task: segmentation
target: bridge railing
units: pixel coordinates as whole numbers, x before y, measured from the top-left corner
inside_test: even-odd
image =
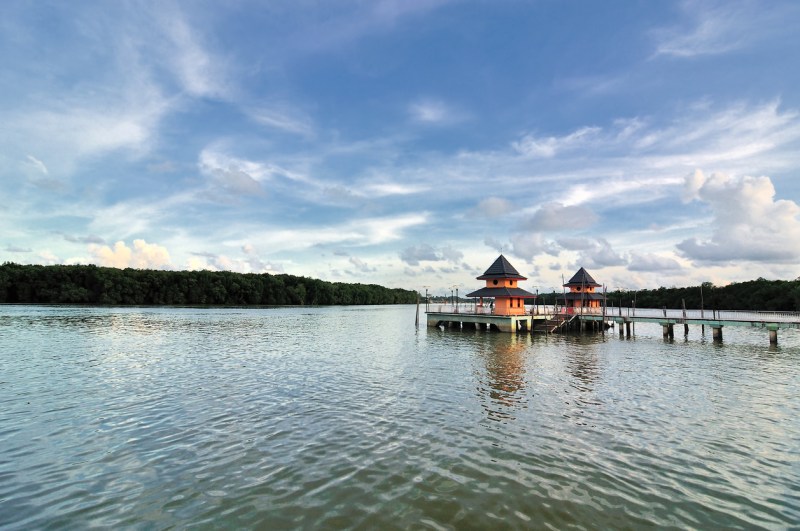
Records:
[[[608,318],[621,317],[631,317],[698,320],[758,322],[765,323],[800,323],[800,312],[733,311],[688,309],[667,309],[620,307],[592,308],[565,308],[557,305],[526,305],[526,313],[536,315],[566,314],[571,315],[604,315]],[[482,305],[462,302],[458,304],[428,304],[426,311],[441,313],[455,313],[485,315],[502,315],[491,304]]]
[[[608,307],[605,315],[609,317],[634,317],[699,320],[728,321],[761,322],[767,323],[790,322],[795,323],[800,322],[800,312],[784,312],[752,311],[708,310],[656,309],[652,308]]]

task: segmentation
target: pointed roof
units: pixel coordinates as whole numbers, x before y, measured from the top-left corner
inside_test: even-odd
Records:
[[[564,287],[576,286],[599,287],[602,285],[597,283],[585,269],[582,266],[573,276],[567,283],[563,284]]]
[[[501,254],[490,267],[486,270],[484,274],[478,277],[477,280],[486,280],[499,278],[503,278],[523,280],[527,280],[527,277],[522,276],[509,262],[505,257]]]
[[[536,298],[537,295],[520,288],[510,288],[504,287],[496,288],[484,287],[473,292],[466,294],[465,297],[470,298],[480,297],[491,298],[508,298],[512,297],[529,298]]]

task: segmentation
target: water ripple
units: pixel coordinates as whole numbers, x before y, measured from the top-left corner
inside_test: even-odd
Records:
[[[778,350],[765,347],[752,331],[730,331],[722,347],[692,336],[685,342],[663,342],[658,328],[637,327],[637,339],[620,341],[614,336],[533,336],[413,329],[413,310],[407,307],[246,309],[22,307],[0,307],[0,352],[4,366],[0,389],[0,528],[107,527],[432,528],[562,529],[567,528],[787,528],[800,523],[800,363],[800,342],[786,333]]]

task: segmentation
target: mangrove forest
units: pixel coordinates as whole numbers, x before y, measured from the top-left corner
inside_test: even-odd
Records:
[[[285,274],[246,274],[223,271],[180,271],[121,269],[91,265],[22,265],[5,262],[0,268],[0,303],[70,304],[123,305],[225,305],[229,306],[320,305],[353,305],[408,304],[416,302],[417,292],[403,289],[393,289],[371,284],[332,282]]]

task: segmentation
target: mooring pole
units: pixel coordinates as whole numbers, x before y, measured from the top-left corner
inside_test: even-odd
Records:
[[[686,311],[685,299],[682,299],[683,318],[684,320],[684,333],[685,337],[688,336],[689,331],[689,327],[687,322],[686,321],[687,316]]]
[[[417,291],[416,310],[415,327],[418,328],[419,326],[419,294]]]

